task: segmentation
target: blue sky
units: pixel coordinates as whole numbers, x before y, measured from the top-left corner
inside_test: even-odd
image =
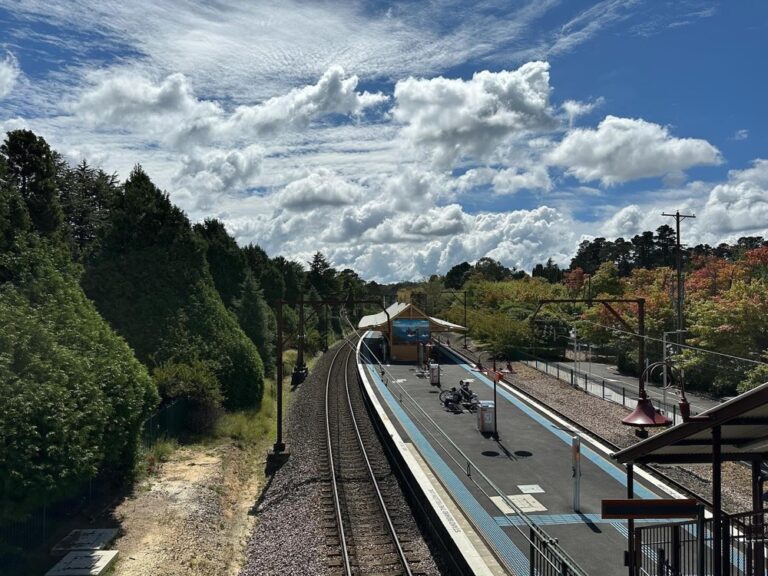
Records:
[[[339,268],[351,267],[367,278],[385,281],[423,278],[485,255],[526,270],[550,257],[566,266],[581,239],[591,236],[626,237],[670,222],[659,214],[679,210],[698,215],[684,228],[684,242],[715,244],[747,235],[768,235],[768,128],[763,110],[767,85],[764,58],[768,51],[768,4],[760,1],[510,1],[316,2],[288,0],[256,3],[155,0],[0,1],[0,129],[32,128],[73,163],[83,159],[123,178],[139,162],[192,220],[219,217],[241,244],[258,243],[270,253],[306,261],[319,249]]]

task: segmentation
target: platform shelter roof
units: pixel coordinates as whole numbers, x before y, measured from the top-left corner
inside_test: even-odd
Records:
[[[688,421],[668,429],[634,445],[617,452],[612,456],[621,463],[712,463],[714,455],[712,430],[720,427],[720,461],[734,460],[738,461],[768,459],[768,382],[730,400],[692,417]]]
[[[422,311],[413,305],[408,303],[397,302],[388,307],[385,312],[364,316],[358,323],[358,328],[363,329],[379,330],[385,332],[387,331],[387,321],[399,318],[424,318],[430,320],[430,330],[433,332],[462,332],[467,331],[465,327],[450,322],[446,320],[428,316]]]

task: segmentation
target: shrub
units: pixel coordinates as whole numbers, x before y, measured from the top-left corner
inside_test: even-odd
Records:
[[[220,414],[223,398],[218,380],[213,372],[205,362],[195,360],[188,364],[168,362],[154,369],[153,376],[162,398],[167,400],[178,399],[185,399],[188,403],[188,411],[185,418],[185,423],[188,430],[194,433],[201,433],[211,429]]]
[[[737,389],[739,393],[742,393],[768,382],[768,365],[762,364],[764,365],[757,365],[747,373],[746,378],[741,382],[739,384]]]

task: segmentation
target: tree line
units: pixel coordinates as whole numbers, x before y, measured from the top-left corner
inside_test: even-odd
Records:
[[[336,270],[320,251],[307,263],[269,255],[258,245],[240,246],[217,218],[193,224],[139,165],[124,181],[84,162],[71,167],[44,139],[27,130],[9,131],[0,147],[0,324],[0,390],[4,404],[0,416],[0,522],[69,495],[85,480],[99,474],[118,480],[129,478],[135,465],[142,422],[158,407],[184,397],[190,405],[189,429],[203,432],[222,410],[257,408],[264,399],[265,378],[275,377],[275,307],[279,301],[381,299],[414,301],[427,312],[463,325],[465,313],[471,334],[501,358],[525,352],[561,357],[572,328],[594,344],[612,348],[624,370],[637,373],[636,341],[598,307],[579,305],[545,308],[532,323],[531,316],[541,298],[611,295],[646,299],[647,335],[657,339],[673,328],[674,233],[668,225],[626,240],[598,238],[582,242],[567,270],[550,260],[527,273],[488,257],[455,265],[444,275],[390,285],[367,282],[351,269]],[[692,345],[746,358],[767,359],[768,333],[762,320],[768,316],[768,244],[760,237],[744,237],[734,244],[687,247],[684,254],[687,340]],[[702,352],[676,350],[692,386],[716,393],[729,393],[768,379],[764,366],[714,358]],[[308,306],[304,334],[298,335],[299,313],[295,305],[284,305],[284,332],[294,346],[301,340],[308,354],[323,348],[328,338],[345,330],[338,315]],[[379,307],[350,307],[352,320]],[[627,305],[619,310],[636,327],[636,310]],[[660,360],[660,345],[651,342],[648,354]]]
[[[4,399],[0,418],[0,522],[72,494],[84,481],[98,474],[119,481],[130,477],[135,467],[142,423],[157,407],[183,397],[190,405],[188,424],[192,432],[201,432],[212,425],[220,411],[258,408],[264,397],[264,379],[274,376],[276,301],[362,295],[366,289],[382,290],[377,284],[366,285],[353,270],[335,271],[320,252],[306,266],[279,256],[271,258],[258,245],[239,246],[220,220],[210,219],[193,224],[138,164],[124,182],[84,161],[72,167],[41,137],[25,129],[9,132],[0,148],[0,323],[6,328],[0,332],[0,394]],[[322,314],[309,315],[304,343],[309,354],[323,346],[323,333],[342,330],[338,321],[331,327]],[[296,343],[297,308],[284,307],[286,331]]]
[[[638,375],[641,369],[637,356],[637,308],[634,304],[613,305],[630,325],[630,331],[602,306],[585,303],[547,305],[533,318],[541,299],[566,298],[602,298],[645,299],[646,346],[650,362],[664,359],[663,340],[671,342],[666,353],[680,374],[684,374],[687,387],[720,396],[736,394],[768,380],[768,333],[763,320],[768,317],[768,241],[758,236],[745,236],[731,244],[684,246],[680,253],[683,272],[685,347],[676,345],[677,338],[668,334],[676,329],[676,232],[668,225],[633,236],[632,240],[596,238],[582,242],[566,270],[551,261],[535,266],[530,277],[488,259],[457,264],[443,276],[436,275],[402,293],[434,314],[442,315],[459,324],[464,324],[464,295],[467,299],[467,323],[471,334],[499,358],[513,358],[528,354],[553,358],[564,358],[566,347],[574,345],[573,330],[584,345],[613,358],[624,373]]]

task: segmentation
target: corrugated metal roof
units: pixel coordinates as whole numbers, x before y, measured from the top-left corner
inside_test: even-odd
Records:
[[[697,462],[711,462],[713,457],[712,429],[720,425],[721,435],[721,450],[722,460],[748,460],[768,457],[768,383],[766,383],[693,417],[687,422],[675,426],[614,454],[613,457],[621,463],[634,462],[676,463]]]
[[[428,319],[435,326],[445,331],[465,331],[466,328],[439,318],[427,317],[424,313],[414,306],[410,304],[397,302],[388,307],[386,313],[383,311],[376,314],[365,316],[358,322],[358,328],[363,329],[367,329],[386,326],[387,320],[387,312],[389,315],[389,320],[393,320],[404,312],[409,308],[413,308],[417,313]]]
[[[358,326],[361,329],[370,328],[383,325],[387,322],[387,312],[390,320],[398,314],[405,310],[410,304],[397,302],[393,304],[386,309],[386,313],[383,311],[376,314],[365,316],[359,321]]]
[[[433,317],[429,317],[429,320],[441,326],[447,331],[465,331],[466,329],[465,327],[449,322],[445,320]]]

